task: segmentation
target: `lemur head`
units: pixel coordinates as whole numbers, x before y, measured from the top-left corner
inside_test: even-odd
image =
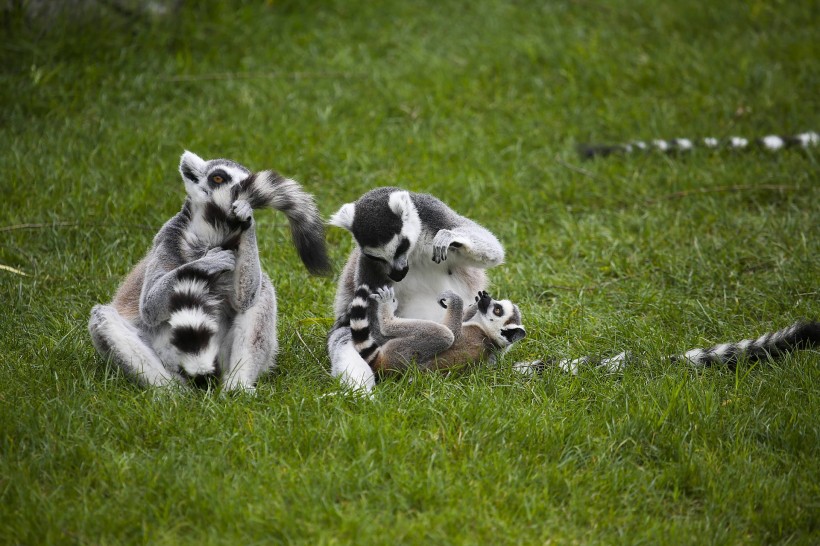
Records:
[[[373,189],[363,195],[357,202],[343,205],[329,220],[330,224],[346,229],[352,233],[364,257],[394,282],[399,282],[405,277],[409,270],[408,256],[415,247],[421,232],[421,220],[409,192],[392,187]]]
[[[181,158],[179,169],[187,192],[194,204],[201,204],[214,201],[225,210],[233,200],[231,196],[237,192],[241,182],[250,176],[251,172],[243,166],[230,160],[224,159],[204,160],[197,155],[186,150]]]
[[[497,346],[504,348],[508,347],[517,341],[525,337],[526,333],[521,321],[521,313],[517,305],[508,300],[495,300],[485,291],[480,291],[476,297],[473,306],[477,307],[476,313],[469,322],[477,322],[493,340]]]

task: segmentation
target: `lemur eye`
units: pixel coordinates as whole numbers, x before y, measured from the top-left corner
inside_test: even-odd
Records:
[[[503,309],[501,305],[500,304],[496,304],[493,310],[493,314],[498,317],[502,316],[503,314]]]
[[[227,173],[220,169],[218,169],[211,173],[208,178],[209,182],[213,184],[219,185],[230,181],[231,177]]]

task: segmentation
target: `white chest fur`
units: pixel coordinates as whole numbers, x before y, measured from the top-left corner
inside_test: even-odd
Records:
[[[473,301],[474,290],[456,271],[451,275],[446,263],[436,264],[432,263],[423,267],[411,267],[409,273],[401,282],[394,284],[394,288],[399,304],[396,314],[401,317],[407,318],[433,320],[439,322],[443,320],[445,311],[438,303],[439,295],[446,290],[451,290],[461,296],[466,305]]]

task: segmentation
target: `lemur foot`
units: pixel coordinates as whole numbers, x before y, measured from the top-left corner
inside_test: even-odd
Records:
[[[201,258],[195,262],[197,269],[210,276],[216,275],[228,271],[233,271],[235,268],[235,262],[236,258],[234,252],[220,247],[216,247],[211,249]]]
[[[480,302],[481,300],[485,300],[489,303],[490,300],[492,300],[492,296],[490,296],[488,292],[484,291],[479,291],[477,297],[476,295],[475,300],[476,302]]]
[[[452,306],[453,301],[459,297],[456,293],[450,290],[446,290],[440,294],[438,302],[441,307],[447,309],[451,304]]]
[[[447,260],[449,247],[456,248],[463,246],[461,242],[457,241],[457,236],[452,231],[445,229],[440,229],[433,240],[433,255],[432,260],[437,263]]]

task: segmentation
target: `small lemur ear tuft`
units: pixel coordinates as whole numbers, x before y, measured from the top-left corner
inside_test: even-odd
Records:
[[[355,213],[355,203],[347,203],[340,208],[336,213],[332,215],[328,222],[329,224],[351,231]]]
[[[196,183],[202,175],[204,177],[207,162],[197,155],[192,152],[186,150],[181,157],[179,169],[183,179]]]
[[[524,328],[521,326],[515,326],[511,327],[502,328],[500,333],[510,344],[514,343],[519,340],[524,338],[526,335]]]

